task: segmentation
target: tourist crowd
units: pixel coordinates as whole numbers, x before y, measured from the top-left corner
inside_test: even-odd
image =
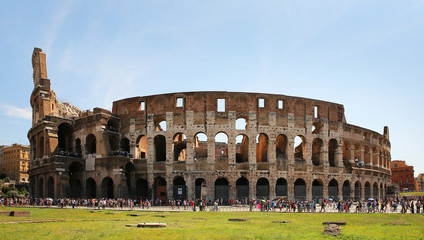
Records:
[[[158,200],[123,199],[91,198],[93,199],[67,198],[61,198],[57,199],[47,198],[31,198],[33,197],[19,198],[0,198],[0,206],[21,206],[70,208],[95,208],[99,209],[112,208],[148,210],[153,207],[169,207],[173,210],[183,210],[204,211],[206,210],[215,211],[219,210],[218,206],[247,207],[249,211],[255,211],[304,212],[313,213],[317,212],[362,213],[384,213],[388,212],[397,213],[424,213],[423,209],[424,201],[424,197],[409,197],[381,199],[381,200],[371,198],[366,201],[358,201],[333,199],[303,200],[290,201],[283,198],[271,200],[257,199],[251,199],[250,201],[233,199],[227,200],[218,199],[213,201],[199,200]]]

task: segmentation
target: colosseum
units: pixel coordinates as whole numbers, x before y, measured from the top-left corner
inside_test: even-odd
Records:
[[[46,55],[40,48],[35,48],[32,57],[34,88],[30,100],[33,111],[32,127],[28,133],[31,149],[30,174],[31,194],[36,197],[126,198],[171,199],[237,199],[262,198],[315,199],[320,198],[363,199],[384,197],[390,181],[390,144],[388,127],[384,127],[382,134],[346,122],[343,105],[319,100],[272,94],[236,92],[182,92],[130,98],[114,101],[112,111],[94,107],[93,111],[82,111],[68,103],[59,102],[50,86],[50,81],[47,77]]]

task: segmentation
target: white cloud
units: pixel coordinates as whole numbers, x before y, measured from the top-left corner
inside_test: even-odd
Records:
[[[4,115],[12,117],[17,118],[28,120],[31,120],[32,118],[32,113],[31,108],[21,108],[9,105],[1,105],[0,108],[2,111]]]

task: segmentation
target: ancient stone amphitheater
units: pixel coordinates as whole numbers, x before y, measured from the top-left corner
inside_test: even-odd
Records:
[[[46,54],[36,47],[32,58],[34,73],[34,89],[31,95],[31,105],[33,109],[33,124],[28,134],[31,145],[30,181],[32,194],[37,197],[78,197],[87,198],[102,197],[115,198],[122,197],[160,199],[237,199],[286,197],[290,199],[311,199],[324,198],[361,199],[384,197],[390,180],[390,145],[388,128],[384,126],[384,133],[380,134],[371,130],[349,124],[345,120],[343,105],[319,100],[271,94],[232,92],[183,92],[130,98],[114,101],[112,111],[96,108],[92,111],[81,111],[68,103],[60,103],[50,87],[50,81],[47,77]]]

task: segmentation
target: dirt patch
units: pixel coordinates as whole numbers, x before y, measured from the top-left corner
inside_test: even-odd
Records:
[[[250,218],[234,218],[232,219],[227,219],[230,221],[238,221],[242,222],[250,220]]]
[[[326,222],[321,223],[324,225],[335,224],[340,226],[341,225],[345,225],[347,224],[346,221],[330,221]]]
[[[328,235],[337,236],[341,231],[341,227],[339,225],[335,224],[329,224],[324,230],[323,235]]]
[[[281,221],[274,221],[271,223],[290,223],[292,222],[288,220],[285,220]]]
[[[409,223],[402,222],[404,221],[400,219],[398,221],[391,223],[386,223],[383,225],[397,225],[408,226],[411,224]]]

